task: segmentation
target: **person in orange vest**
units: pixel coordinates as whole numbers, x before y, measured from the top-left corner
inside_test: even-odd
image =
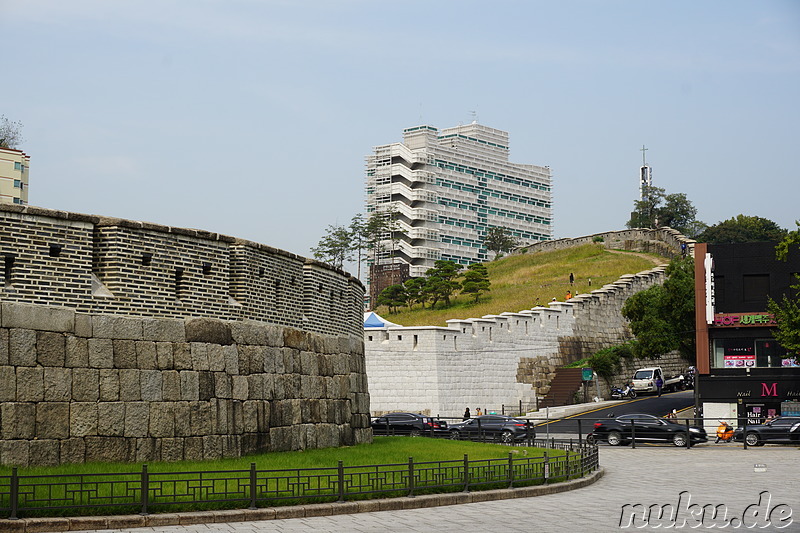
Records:
[[[572,296],[571,291],[568,290],[566,294],[565,300],[568,300],[572,298]]]

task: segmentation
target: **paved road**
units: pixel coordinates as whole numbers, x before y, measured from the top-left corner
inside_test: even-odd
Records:
[[[594,421],[624,414],[633,413],[644,413],[663,417],[674,409],[679,411],[695,404],[693,390],[664,394],[660,397],[653,395],[641,395],[636,399],[618,403],[613,406],[590,410],[580,414],[558,419],[552,422],[537,424],[536,430],[538,438],[546,435],[548,431],[561,437],[572,437],[577,438],[578,432],[578,420],[580,420],[581,431],[584,436],[591,431]]]
[[[800,447],[769,445],[761,448],[744,450],[731,444],[711,444],[687,450],[670,447],[601,448],[601,462],[607,474],[592,486],[574,491],[546,496],[423,509],[256,522],[112,530],[116,533],[198,533],[221,532],[241,533],[268,532],[284,533],[312,531],[316,533],[335,532],[409,532],[452,531],[575,532],[662,531],[665,527],[653,528],[654,522],[631,524],[645,526],[619,529],[623,505],[629,504],[682,506],[677,517],[679,525],[682,517],[690,520],[682,527],[668,528],[674,531],[690,530],[693,523],[689,511],[707,505],[724,505],[727,511],[726,520],[742,518],[744,510],[756,511],[760,507],[771,511],[774,521],[793,512],[789,526],[777,530],[778,523],[754,530],[800,532]],[[694,530],[703,530],[713,522],[708,517]],[[754,464],[766,464],[766,472],[755,471]],[[738,529],[748,529],[742,523]]]

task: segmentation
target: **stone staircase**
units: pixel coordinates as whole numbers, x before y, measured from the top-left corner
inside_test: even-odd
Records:
[[[557,368],[549,390],[547,394],[543,399],[542,406],[552,407],[557,406],[569,405],[574,403],[574,393],[580,389],[582,382],[582,368]]]

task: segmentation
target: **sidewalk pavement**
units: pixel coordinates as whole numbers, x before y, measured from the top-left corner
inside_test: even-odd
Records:
[[[606,474],[592,485],[572,491],[539,496],[438,507],[274,520],[106,530],[102,533],[244,533],[267,532],[286,533],[312,531],[316,533],[335,532],[408,532],[453,531],[571,532],[578,531],[604,532],[634,530],[652,531],[673,530],[705,529],[714,522],[708,514],[701,522],[695,522],[690,512],[701,513],[703,505],[723,506],[727,514],[716,519],[741,519],[747,509],[751,521],[761,520],[756,526],[764,525],[772,513],[772,524],[755,530],[800,532],[800,447],[770,445],[745,451],[740,447],[704,445],[687,450],[669,445],[643,445],[636,448],[601,446],[600,460]],[[625,526],[633,508],[623,513],[623,506],[636,504],[645,511],[652,505],[671,505],[677,509],[677,524],[670,528],[656,526],[655,515],[647,522],[634,520],[629,527],[620,529],[620,519]],[[682,519],[689,520],[680,528]],[[787,519],[787,509],[793,514]],[[726,529],[733,529],[734,521]],[[752,514],[760,509],[761,515]]]

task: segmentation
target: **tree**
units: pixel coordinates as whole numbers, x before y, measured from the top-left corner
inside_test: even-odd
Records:
[[[518,240],[513,236],[508,228],[504,227],[490,227],[487,231],[487,233],[483,240],[484,246],[489,250],[499,254],[503,252],[507,252],[518,246]]]
[[[712,244],[724,244],[769,241],[779,241],[787,235],[787,231],[771,220],[761,217],[740,214],[729,219],[708,227],[696,237],[697,241]]]
[[[407,295],[404,287],[400,284],[395,284],[387,287],[378,295],[376,303],[377,306],[386,305],[391,313],[397,312],[397,308],[401,306],[405,306],[407,302]]]
[[[407,303],[410,310],[412,308],[414,303],[421,303],[423,308],[426,301],[427,301],[427,297],[424,292],[424,289],[426,281],[424,278],[416,277],[415,278],[411,278],[405,281],[403,285],[405,289],[407,297]]]
[[[696,220],[697,210],[684,193],[675,193],[667,195],[665,189],[657,187],[644,185],[643,188],[642,199],[634,201],[634,210],[631,214],[631,218],[626,224],[628,228],[654,228],[664,226],[668,226],[691,238],[704,228],[704,224]]]
[[[326,235],[321,238],[317,246],[311,249],[315,258],[338,268],[342,268],[345,261],[352,259],[352,235],[350,231],[343,226],[337,225],[328,225]]]
[[[636,336],[634,349],[637,356],[657,358],[673,350],[679,350],[682,356],[691,361],[695,355],[694,312],[694,279],[693,258],[687,257],[672,260],[666,270],[667,278],[663,285],[655,285],[630,297],[623,306],[622,315],[630,321],[631,329]]]
[[[794,274],[799,282],[791,287],[796,292],[791,299],[785,293],[779,303],[771,298],[768,301],[768,310],[774,315],[777,325],[773,333],[777,342],[791,353],[797,361],[800,356],[800,275]],[[788,233],[776,248],[776,256],[778,260],[787,261],[791,247],[800,247],[800,221],[796,221],[798,229]]]
[[[462,287],[461,294],[474,294],[476,304],[480,295],[490,290],[490,282],[487,267],[479,262],[468,266],[461,283]]]
[[[23,140],[21,133],[22,123],[18,121],[16,122],[11,121],[3,115],[0,115],[0,148],[16,149]]]
[[[431,301],[431,308],[433,308],[438,301],[443,300],[446,306],[450,305],[450,298],[460,287],[460,283],[455,279],[458,277],[461,266],[452,261],[446,260],[437,260],[434,264],[434,268],[428,269],[426,272],[427,279],[423,291],[425,297]]]

